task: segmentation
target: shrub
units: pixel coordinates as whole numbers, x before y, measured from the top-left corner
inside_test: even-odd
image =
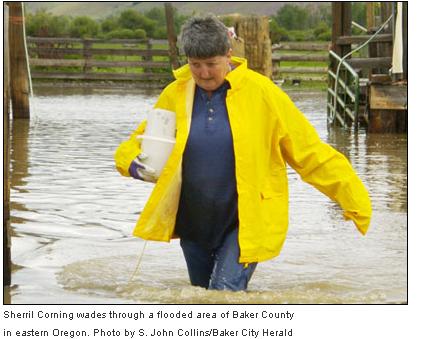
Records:
[[[101,22],[101,26],[102,32],[107,33],[117,29],[119,29],[119,23],[117,17],[108,17]]]
[[[290,4],[281,7],[278,11],[274,18],[279,26],[283,27],[289,30],[297,30],[306,29],[308,24],[308,20],[309,14],[307,9],[298,5]]]
[[[324,22],[322,22],[318,24],[318,25],[314,30],[313,32],[315,39],[324,41],[329,40],[331,40],[331,31],[327,24]]]
[[[273,19],[270,23],[270,35],[271,41],[273,44],[276,43],[283,41],[287,41],[289,40],[289,36],[287,31],[283,28],[278,25]]]
[[[112,31],[105,34],[105,38],[108,39],[133,39],[135,34],[133,30],[125,28],[121,28]]]
[[[160,26],[161,27],[157,27],[154,32],[152,37],[156,39],[166,39],[167,37],[167,31],[166,27]]]
[[[72,22],[71,24],[70,33],[72,37],[83,38],[85,38],[96,37],[100,31],[100,25],[95,21],[89,17],[87,16],[79,16],[81,17],[76,17]]]
[[[144,29],[149,36],[152,36],[156,26],[156,21],[153,20],[146,17],[141,13],[131,9],[122,12],[119,17],[118,21],[121,27],[133,30],[138,29]]]
[[[55,16],[43,9],[43,10],[38,11],[34,14],[27,14],[25,18],[26,33],[28,36],[41,37],[62,37],[69,36],[70,22],[70,18],[65,16]]]
[[[330,41],[332,38],[332,33],[329,29],[329,31],[325,32],[322,33],[317,36],[316,39],[322,41]]]
[[[147,38],[147,34],[145,30],[143,29],[136,29],[134,32],[134,38],[139,39],[145,39]]]
[[[300,30],[294,30],[288,32],[290,39],[290,41],[309,41],[314,40],[314,34],[312,30],[298,31]]]

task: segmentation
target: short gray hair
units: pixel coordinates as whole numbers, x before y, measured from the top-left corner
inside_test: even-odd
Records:
[[[188,57],[198,58],[202,59],[217,56],[223,56],[227,54],[231,46],[227,27],[213,15],[207,15],[202,17],[191,17],[183,26],[181,36],[181,44],[185,54]]]

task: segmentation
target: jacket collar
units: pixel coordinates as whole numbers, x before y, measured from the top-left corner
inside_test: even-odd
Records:
[[[243,79],[248,69],[247,66],[247,60],[243,58],[237,57],[231,57],[231,63],[237,67],[227,74],[225,78],[230,84],[231,90],[237,89],[241,87],[243,83]],[[173,70],[173,74],[177,81],[181,81],[185,82],[191,79],[192,75],[188,64],[187,64],[175,70]]]

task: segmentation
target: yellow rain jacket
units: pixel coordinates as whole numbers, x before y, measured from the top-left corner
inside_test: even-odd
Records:
[[[247,68],[247,63],[245,59],[233,57],[231,62],[238,67],[225,76],[231,87],[227,92],[226,103],[233,137],[235,157],[235,167],[238,196],[240,263],[247,263],[265,261],[278,255],[283,245],[288,227],[288,186],[286,170],[287,164],[297,171],[303,180],[312,185],[340,205],[344,212],[344,218],[353,220],[361,234],[365,234],[369,226],[371,215],[371,205],[368,192],[344,155],[320,140],[316,131],[285,93],[267,78]],[[167,86],[160,95],[155,107],[170,110],[176,112],[176,144],[140,216],[133,234],[146,240],[169,241],[173,236],[181,186],[182,157],[190,129],[190,124],[195,85],[189,67],[185,65],[174,72],[176,80]],[[128,170],[131,162],[140,152],[140,145],[136,137],[144,132],[146,122],[142,122],[129,140],[122,143],[116,151],[115,158],[117,169],[122,175],[129,176]]]

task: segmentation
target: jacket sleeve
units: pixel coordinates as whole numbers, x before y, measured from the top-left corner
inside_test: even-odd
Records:
[[[274,92],[275,107],[279,112],[279,119],[281,123],[281,132],[280,145],[283,156],[289,164],[301,177],[304,181],[312,185],[331,199],[339,204],[343,210],[343,214],[346,220],[352,220],[363,235],[367,232],[370,222],[372,211],[371,204],[367,190],[362,182],[345,156],[329,145],[321,141],[315,129],[284,92],[277,88],[280,93]]]
[[[114,156],[116,168],[121,175],[126,176],[130,176],[128,170],[132,161],[139,155],[141,151],[140,142],[137,138],[137,136],[142,135],[145,130],[147,122],[144,120],[131,135],[129,139],[121,143],[116,150]]]
[[[116,167],[119,173],[124,176],[130,176],[129,171],[128,171],[131,163],[140,153],[142,151],[141,147],[140,142],[137,138],[137,136],[141,135],[145,132],[147,121],[143,120],[137,128],[131,135],[129,139],[121,143],[116,150],[114,156]],[[168,85],[160,95],[154,107],[159,108],[171,110],[175,109],[174,105],[174,101],[170,99],[170,94],[169,96],[170,88],[175,85],[174,84]]]

